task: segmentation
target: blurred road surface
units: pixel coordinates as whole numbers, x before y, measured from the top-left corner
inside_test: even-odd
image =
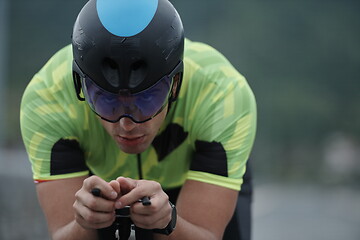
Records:
[[[318,185],[280,184],[269,182],[255,184],[255,189],[253,207],[253,240],[355,240],[360,240],[360,190],[344,186],[322,187]],[[26,155],[23,151],[0,151],[0,240],[7,240],[45,240],[49,239],[44,218],[36,198],[35,189],[31,176],[30,165],[27,160]]]
[[[327,188],[314,185],[282,185],[271,183],[267,184],[256,185],[253,208],[253,240],[340,240],[360,240],[360,189],[353,189],[343,186],[327,187]]]

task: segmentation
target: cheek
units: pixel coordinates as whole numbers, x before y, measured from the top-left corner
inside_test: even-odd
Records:
[[[158,132],[167,114],[167,108],[165,108],[165,109],[151,120],[147,122],[143,123],[145,124],[140,124],[142,129],[147,129],[147,132],[153,135],[156,135]]]
[[[99,119],[102,125],[109,134],[111,134],[113,131],[115,127],[114,128],[114,124],[113,124],[101,119]]]
[[[154,119],[156,122],[157,127],[160,127],[164,121],[167,114],[167,107],[165,107],[163,111],[157,115]]]

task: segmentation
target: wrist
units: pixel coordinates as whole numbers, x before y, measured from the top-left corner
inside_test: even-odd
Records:
[[[64,226],[59,228],[50,235],[52,235],[52,239],[56,240],[69,239],[75,239],[79,240],[80,239],[93,240],[97,240],[97,230],[95,229],[87,229],[83,227],[75,220],[74,220]]]
[[[169,203],[172,209],[171,214],[171,219],[170,221],[166,227],[162,229],[153,229],[153,232],[156,233],[167,235],[169,235],[173,232],[176,227],[177,217],[177,213],[176,206],[169,201]]]

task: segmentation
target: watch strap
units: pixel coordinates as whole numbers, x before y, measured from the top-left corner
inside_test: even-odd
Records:
[[[153,232],[156,233],[167,235],[171,234],[175,228],[176,227],[177,215],[176,206],[169,201],[169,203],[172,209],[171,219],[167,226],[165,228],[161,229],[153,229]]]

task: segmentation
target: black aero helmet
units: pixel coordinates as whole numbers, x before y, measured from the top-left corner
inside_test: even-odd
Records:
[[[82,87],[86,99],[92,109],[101,117],[112,122],[116,122],[123,116],[132,118],[136,122],[142,122],[153,117],[150,113],[140,113],[141,117],[136,117],[129,107],[134,96],[156,85],[165,77],[171,78],[179,72],[182,77],[182,63],[184,47],[184,33],[181,19],[172,4],[167,0],[90,0],[81,10],[75,22],[72,37],[73,54],[74,58],[73,69],[75,86],[79,97],[80,92]],[[121,96],[122,109],[115,109],[115,103],[111,102],[118,96]],[[101,112],[100,105],[105,105],[106,100],[108,105],[113,104],[112,109]],[[100,101],[95,99],[99,92],[105,95]],[[111,111],[115,112],[112,117],[108,116]],[[150,99],[150,93],[145,96]],[[95,86],[101,90],[94,90]]]

